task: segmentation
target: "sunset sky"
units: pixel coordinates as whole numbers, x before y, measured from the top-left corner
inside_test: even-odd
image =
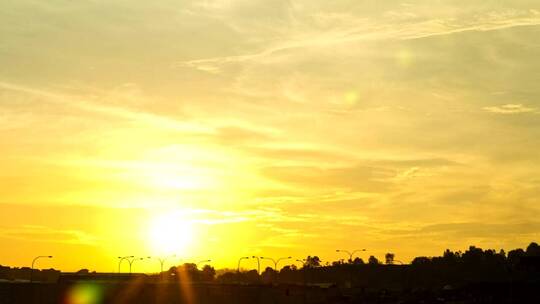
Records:
[[[273,257],[319,255],[324,262],[345,258],[334,250],[367,248],[362,258],[394,251],[397,260],[408,261],[419,255],[438,255],[447,248],[463,250],[470,245],[500,249],[523,247],[540,237],[540,2],[536,0],[487,1],[303,0],[215,0],[119,1],[9,0],[0,2],[0,265],[28,266],[35,255],[55,255],[53,260],[40,260],[39,267],[72,271],[82,269],[117,271],[117,255],[160,256],[178,254],[167,264],[212,259],[214,266],[235,268],[239,256],[258,255]],[[133,265],[135,271],[159,271],[159,263],[154,260]],[[254,261],[243,261],[244,268],[255,267]]]

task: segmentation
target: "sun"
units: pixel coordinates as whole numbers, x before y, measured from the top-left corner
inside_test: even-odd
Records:
[[[181,212],[173,212],[154,216],[150,221],[147,234],[148,241],[152,254],[162,255],[169,254],[181,254],[185,252],[191,244],[193,240],[193,233],[194,233],[192,224]]]

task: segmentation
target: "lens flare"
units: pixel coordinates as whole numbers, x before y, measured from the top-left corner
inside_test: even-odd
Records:
[[[407,68],[413,64],[414,60],[414,58],[413,53],[406,49],[402,49],[396,53],[396,60],[398,65],[404,68]]]
[[[359,97],[357,92],[355,91],[350,91],[344,94],[344,101],[346,105],[351,106],[355,106],[358,101]]]
[[[65,304],[98,304],[102,303],[103,295],[103,287],[96,284],[90,283],[80,283],[73,286],[68,292],[66,298]]]

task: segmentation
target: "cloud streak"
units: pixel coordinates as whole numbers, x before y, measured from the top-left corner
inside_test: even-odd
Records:
[[[78,109],[96,114],[100,114],[122,119],[130,120],[160,128],[181,132],[212,134],[213,130],[203,125],[180,121],[176,119],[160,116],[146,112],[135,111],[125,107],[109,106],[104,105],[86,100],[85,97],[71,96],[56,93],[45,90],[4,82],[0,82],[0,89],[13,91],[37,97],[45,98],[43,101],[64,106]]]
[[[44,226],[36,226],[26,225],[28,226],[16,227],[0,227],[0,237],[9,238],[34,242],[34,241],[50,243],[61,243],[79,245],[88,245],[93,246],[98,245],[99,238],[85,232],[78,230],[70,230],[56,229]]]
[[[488,112],[498,114],[511,114],[532,113],[538,113],[538,112],[537,108],[528,107],[523,105],[524,104],[504,104],[506,105],[484,107],[483,109]]]
[[[186,67],[212,73],[220,73],[223,68],[232,64],[261,64],[273,62],[271,57],[279,57],[279,55],[291,52],[301,52],[305,49],[327,48],[335,45],[384,40],[412,40],[471,32],[487,32],[525,26],[540,26],[540,13],[535,10],[521,11],[510,10],[501,12],[490,12],[478,15],[473,19],[462,23],[453,18],[427,19],[418,21],[419,17],[397,22],[390,17],[386,26],[350,15],[341,14],[343,25],[320,32],[298,32],[280,41],[269,47],[264,48],[260,51],[246,54],[182,61],[175,63],[172,67]],[[325,18],[323,13],[312,17],[317,18]]]

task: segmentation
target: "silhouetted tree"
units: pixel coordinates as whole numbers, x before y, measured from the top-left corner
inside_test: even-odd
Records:
[[[277,280],[277,275],[278,273],[271,267],[267,267],[263,272],[261,275],[261,279],[264,283],[268,283],[273,282]]]
[[[290,267],[290,269],[294,271],[298,269],[299,268],[295,265],[293,264],[291,265],[285,266],[285,268]]]
[[[443,260],[447,263],[451,264],[457,262],[460,258],[460,253],[456,252],[456,253],[453,252],[448,249],[447,248],[443,254]]]
[[[470,246],[468,250],[463,253],[462,258],[462,259],[465,264],[472,265],[479,265],[482,261],[484,257],[484,253],[482,249],[474,246]]]
[[[368,261],[369,267],[361,265],[363,262],[359,257],[352,262],[358,265],[351,265],[342,261],[333,261],[330,266],[320,267],[321,262],[318,256],[308,256],[305,261],[305,268],[299,271],[294,265],[284,266],[279,273],[268,266],[260,276],[255,270],[237,273],[234,269],[224,273],[217,277],[217,282],[228,283],[258,283],[262,282],[271,283],[309,283],[332,282],[338,285],[351,286],[381,287],[424,288],[439,288],[448,284],[455,286],[472,283],[489,282],[505,283],[510,280],[526,282],[537,277],[536,257],[540,254],[540,246],[536,243],[531,243],[526,250],[520,249],[511,250],[507,255],[503,250],[485,249],[471,246],[464,252],[446,249],[441,256],[429,257],[416,257],[411,264],[400,267],[384,267],[375,256],[370,256]],[[384,262],[391,264],[396,261],[393,253],[386,253]],[[212,277],[215,272],[209,268],[198,274],[200,280],[204,280],[204,272],[209,271]],[[178,266],[189,272],[191,265]]]
[[[371,265],[376,265],[380,264],[379,260],[375,257],[376,256],[371,255],[368,260],[368,264]]]
[[[540,256],[540,246],[535,242],[531,242],[526,249],[526,255],[529,256]]]
[[[427,265],[431,263],[431,259],[427,257],[417,257],[412,260],[411,264],[415,266]]]
[[[209,265],[205,265],[200,273],[200,280],[203,281],[213,281],[216,273],[215,269]]]
[[[515,249],[508,252],[507,261],[512,265],[516,265],[519,261],[520,258],[525,256],[525,252],[523,249],[519,248],[517,249]]]
[[[256,270],[251,270],[245,273],[244,272],[245,277],[244,281],[248,283],[254,283],[259,282],[260,278],[260,277]]]
[[[308,256],[305,261],[305,267],[312,268],[320,266],[321,261],[319,257],[317,256]]]
[[[385,256],[385,263],[388,264],[393,264],[394,260],[395,254],[391,253],[386,253]]]
[[[361,258],[357,257],[353,260],[353,262],[352,263],[356,265],[360,265],[365,264],[363,260]]]

